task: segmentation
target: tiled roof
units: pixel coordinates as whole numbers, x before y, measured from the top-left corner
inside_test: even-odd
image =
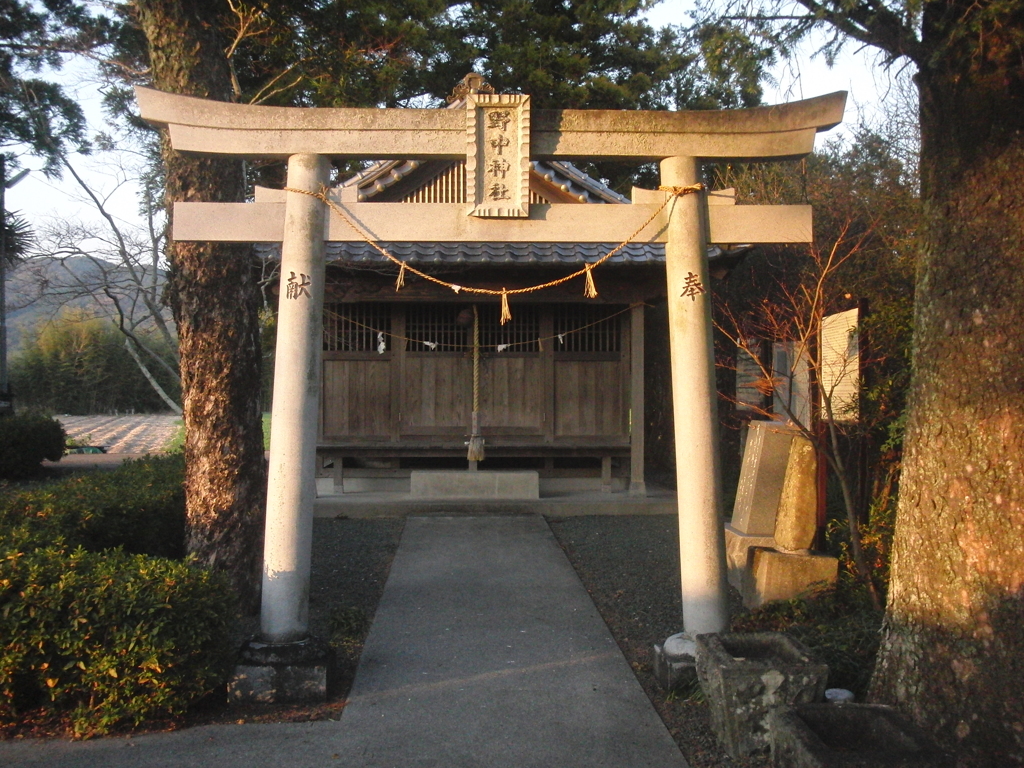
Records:
[[[402,261],[416,265],[562,265],[580,265],[597,261],[616,246],[616,244],[586,243],[435,243],[406,242],[402,243],[381,243],[382,247]],[[328,263],[365,265],[386,263],[384,257],[366,243],[348,243],[328,242],[326,255]],[[605,263],[612,264],[663,264],[665,260],[664,243],[630,243]],[[258,256],[267,259],[280,258],[280,243],[261,243],[253,246]],[[715,246],[708,249],[708,258],[713,263],[718,259],[734,256],[737,252],[723,250]]]
[[[442,243],[406,243],[390,243],[385,246],[389,252],[402,261],[413,264],[431,264],[466,265],[481,264],[494,265],[509,264],[556,265],[595,262],[614,248],[616,244],[587,243],[583,244],[561,243],[474,243],[470,242]],[[360,264],[380,262],[383,257],[366,243],[328,243],[327,261]],[[643,263],[664,261],[664,247],[660,244],[631,244],[612,257],[605,263]]]
[[[535,171],[550,182],[558,185],[572,194],[583,197],[586,202],[629,204],[630,200],[582,171],[567,161],[533,161],[532,166]]]
[[[457,242],[439,243],[405,242],[401,243],[380,243],[382,247],[402,261],[416,265],[444,264],[449,265],[552,265],[594,263],[618,244],[582,243],[489,243]],[[326,256],[328,263],[343,263],[364,265],[384,263],[386,259],[367,243],[350,243],[328,242]],[[621,264],[664,263],[664,244],[658,244],[630,243],[605,263]],[[280,243],[261,243],[253,246],[259,258],[280,258]]]

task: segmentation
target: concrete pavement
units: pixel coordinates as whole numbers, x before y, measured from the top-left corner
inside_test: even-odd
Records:
[[[348,705],[339,721],[296,724],[210,726],[172,733],[74,743],[57,741],[0,743],[0,764],[15,766],[118,767],[213,766],[220,768],[272,766],[351,766],[355,768],[471,767],[630,768],[636,767],[687,768],[683,757],[654,710],[542,517],[534,515],[491,517],[410,517],[364,650]]]

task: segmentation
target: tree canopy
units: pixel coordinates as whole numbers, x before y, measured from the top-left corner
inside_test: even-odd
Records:
[[[45,159],[44,172],[59,176],[61,153],[85,146],[85,120],[81,107],[54,81],[38,76],[43,68],[60,69],[63,54],[90,50],[104,40],[109,29],[105,18],[92,16],[82,3],[71,0],[46,0],[41,3],[0,0],[0,151],[19,146]]]

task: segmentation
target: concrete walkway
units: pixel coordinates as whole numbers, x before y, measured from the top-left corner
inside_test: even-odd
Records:
[[[16,766],[99,766],[143,768],[162,766],[215,766],[221,768],[272,766],[422,767],[555,768],[686,768],[686,763],[647,698],[543,519],[538,516],[409,518],[363,655],[349,702],[340,721],[299,724],[211,726],[172,733],[78,743],[49,741],[0,743],[0,764]]]

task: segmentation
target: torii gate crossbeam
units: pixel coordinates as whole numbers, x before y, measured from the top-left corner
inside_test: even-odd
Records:
[[[510,144],[502,137],[486,139],[484,116],[499,108],[519,126],[519,154],[510,160],[518,173],[531,158],[602,158],[660,162],[662,186],[685,187],[699,182],[702,159],[760,160],[797,158],[811,151],[815,134],[841,123],[846,97],[845,91],[787,105],[728,111],[672,112],[555,110],[529,112],[527,96],[469,97],[469,130],[465,110],[278,108],[221,103],[136,88],[143,119],[167,129],[175,150],[269,158],[288,158],[288,188],[317,194],[328,180],[329,158],[411,159],[472,157],[482,178],[486,163],[505,162],[502,150]],[[261,622],[262,640],[278,647],[303,643],[308,636],[307,622],[326,241],[338,232],[319,199],[296,192],[284,192],[284,200],[249,204],[176,204],[173,215],[174,238],[188,240],[282,241],[282,255]],[[717,407],[706,250],[709,239],[719,242],[808,242],[811,236],[810,209],[802,206],[708,206],[707,194],[691,194],[672,201],[644,239],[665,241],[684,627],[687,636],[724,630],[728,621],[717,443]],[[572,205],[575,234],[561,221],[559,206],[492,207],[438,206],[403,204],[403,216],[390,215],[385,204],[351,203],[345,206],[354,216],[374,219],[368,228],[378,241],[487,239],[547,242],[579,239],[580,230],[605,243],[625,240],[652,202],[594,213]],[[579,216],[594,216],[593,227],[579,227]],[[409,220],[424,225],[410,238]]]

